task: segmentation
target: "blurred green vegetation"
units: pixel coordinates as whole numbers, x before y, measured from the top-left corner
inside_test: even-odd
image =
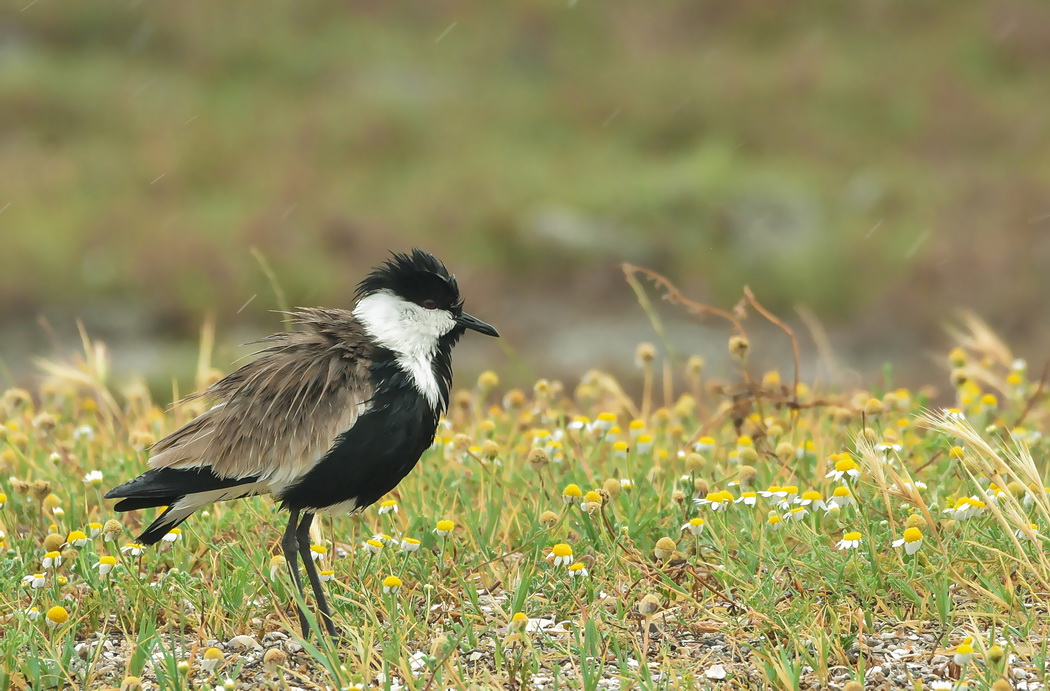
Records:
[[[603,2],[251,3],[32,3],[7,9],[0,24],[0,235],[0,321],[58,306],[77,314],[94,304],[128,304],[157,317],[168,333],[193,334],[205,310],[231,314],[267,285],[248,248],[257,247],[269,258],[293,304],[346,303],[361,271],[388,249],[419,243],[510,299],[555,288],[586,267],[626,260],[645,263],[716,299],[734,299],[749,282],[773,309],[804,303],[832,321],[858,312],[928,322],[924,307],[969,304],[980,310],[1046,311],[1050,161],[1050,4],[1032,1],[920,1],[669,3]]]

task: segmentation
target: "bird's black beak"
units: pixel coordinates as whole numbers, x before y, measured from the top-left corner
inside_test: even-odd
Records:
[[[495,328],[488,324],[464,312],[463,312],[456,319],[458,325],[464,328],[476,331],[483,334],[499,338],[499,334]]]

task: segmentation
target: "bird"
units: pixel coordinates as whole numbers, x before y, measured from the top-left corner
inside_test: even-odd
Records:
[[[452,377],[452,349],[467,330],[499,338],[497,329],[465,312],[456,279],[435,256],[418,248],[406,253],[394,253],[358,283],[353,309],[297,308],[285,314],[295,328],[260,339],[257,357],[190,398],[202,398],[213,406],[152,445],[146,472],[106,492],[118,512],[155,507],[167,507],[136,539],[143,545],[154,544],[198,510],[215,502],[269,494],[290,514],[280,543],[300,598],[296,603],[303,637],[309,637],[310,625],[302,606],[305,596],[296,558],[302,560],[327,634],[338,637],[310,549],[309,529],[317,513],[339,515],[361,511],[395,488],[432,444],[442,415],[448,406]]]

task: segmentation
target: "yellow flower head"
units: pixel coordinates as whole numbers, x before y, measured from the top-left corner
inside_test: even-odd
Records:
[[[69,618],[68,612],[64,607],[56,605],[47,610],[46,617],[48,623],[53,626],[64,624]]]
[[[384,593],[395,593],[403,584],[401,579],[394,575],[390,575],[385,578],[383,582],[383,589]]]
[[[573,483],[565,487],[562,493],[563,501],[566,503],[576,503],[582,498],[583,494],[579,486]]]
[[[859,469],[858,465],[852,458],[845,454],[840,454],[838,459],[835,464],[836,471],[847,472],[857,470]]]
[[[567,566],[573,562],[573,551],[570,545],[564,543],[560,543],[553,546],[548,558],[553,560],[554,566]]]

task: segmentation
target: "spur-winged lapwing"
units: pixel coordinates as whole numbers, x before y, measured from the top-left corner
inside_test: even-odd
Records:
[[[436,257],[417,249],[408,254],[395,254],[360,282],[353,311],[320,308],[300,309],[290,315],[299,330],[270,335],[256,358],[198,394],[215,405],[155,444],[151,449],[150,470],[105,494],[107,498],[121,498],[114,508],[123,511],[161,506],[168,507],[137,539],[152,545],[197,510],[214,502],[270,493],[291,513],[281,544],[296,587],[303,593],[296,557],[303,560],[327,632],[336,634],[316,566],[310,554],[309,528],[317,512],[340,514],[362,510],[394,488],[407,475],[433,441],[440,417],[447,407],[452,376],[451,350],[467,329],[498,337],[496,329],[464,312],[456,280]],[[305,613],[298,609],[304,637],[310,632]]]

